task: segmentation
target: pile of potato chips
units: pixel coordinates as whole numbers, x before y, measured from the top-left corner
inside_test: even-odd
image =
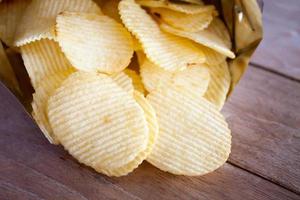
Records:
[[[33,110],[32,115],[47,139],[53,144],[60,144],[77,160],[101,173],[111,176],[123,176],[131,172],[145,160],[160,169],[174,174],[196,176],[208,173],[216,169],[227,161],[231,148],[231,134],[227,124],[220,111],[225,103],[231,79],[226,59],[236,57],[231,50],[231,40],[227,29],[213,5],[206,5],[200,0],[106,0],[95,2],[91,0],[3,0],[0,4],[0,37],[6,46],[19,49],[34,90],[32,106]]]

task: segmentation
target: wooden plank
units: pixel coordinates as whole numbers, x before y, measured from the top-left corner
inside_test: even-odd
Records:
[[[243,78],[224,108],[223,112],[227,118],[232,130],[233,138],[233,146],[230,161],[239,166],[262,176],[294,191],[300,193],[300,96],[300,84],[272,73],[250,66],[244,78]]]
[[[28,196],[28,199],[54,199],[59,195],[64,197],[64,199],[82,199],[170,199],[174,198],[183,199],[243,199],[247,198],[252,199],[299,199],[298,195],[268,181],[228,164],[211,174],[201,177],[191,177],[175,176],[161,171],[147,164],[145,164],[129,176],[121,178],[109,178],[96,173],[92,170],[81,165],[73,159],[64,151],[62,147],[50,145],[42,135],[38,128],[22,107],[10,93],[0,84],[0,97],[1,101],[0,108],[0,191],[0,197],[17,199],[23,196]],[[11,192],[15,189],[15,193]]]
[[[223,199],[221,200],[260,199],[299,199],[300,197],[293,193],[291,193],[278,186],[259,177],[226,163],[223,167],[210,174],[200,177],[191,177],[177,176],[163,172],[153,167],[149,163],[145,163],[133,173],[128,176],[114,179],[114,182],[143,199]]]
[[[264,5],[265,3],[263,15],[264,25],[264,39],[255,53],[255,54],[251,62],[256,64],[261,65],[267,68],[294,78],[300,81],[300,19],[300,4],[299,0],[289,0],[285,1],[279,0],[264,0]]]

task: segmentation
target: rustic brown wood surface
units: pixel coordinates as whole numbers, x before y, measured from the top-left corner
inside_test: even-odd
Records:
[[[265,39],[257,51],[252,62],[256,66],[250,66],[247,72],[222,111],[226,117],[232,130],[233,140],[232,152],[229,161],[224,166],[212,173],[201,177],[191,177],[175,176],[161,171],[146,163],[128,176],[119,178],[110,178],[97,173],[74,160],[62,147],[50,145],[33,121],[15,97],[0,83],[0,200],[23,199],[166,199],[264,199],[300,199],[300,35],[300,23],[297,17],[300,13],[300,2],[296,0],[281,1],[277,0],[271,1],[265,0],[264,16],[265,24]]]
[[[300,34],[300,4],[299,0],[289,0],[285,1],[281,0],[264,0],[264,11],[263,15],[264,23],[264,39],[260,45],[259,49],[256,51],[251,63],[257,64],[264,68],[277,72],[284,75],[287,75],[295,79],[300,80]]]

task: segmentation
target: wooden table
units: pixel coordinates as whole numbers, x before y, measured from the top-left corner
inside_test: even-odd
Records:
[[[59,146],[50,145],[14,96],[1,84],[0,89],[0,199],[10,200],[19,199],[138,199],[238,199],[276,199],[280,200],[293,199],[300,199],[300,4],[299,0],[265,0],[264,20],[265,24],[265,38],[255,55],[251,64],[246,74],[236,89],[223,110],[232,130],[233,138],[232,152],[229,161],[222,167],[213,173],[200,177],[190,177],[176,176],[160,171],[149,164],[145,163],[133,173],[128,176],[120,178],[110,178],[96,173],[92,170],[79,164]]]

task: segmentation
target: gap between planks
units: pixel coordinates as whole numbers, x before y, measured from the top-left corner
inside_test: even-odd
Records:
[[[256,63],[250,62],[249,65],[251,67],[257,68],[271,73],[285,78],[295,82],[300,83],[300,79],[295,78],[281,72],[275,70],[268,67],[266,67],[262,65]]]

